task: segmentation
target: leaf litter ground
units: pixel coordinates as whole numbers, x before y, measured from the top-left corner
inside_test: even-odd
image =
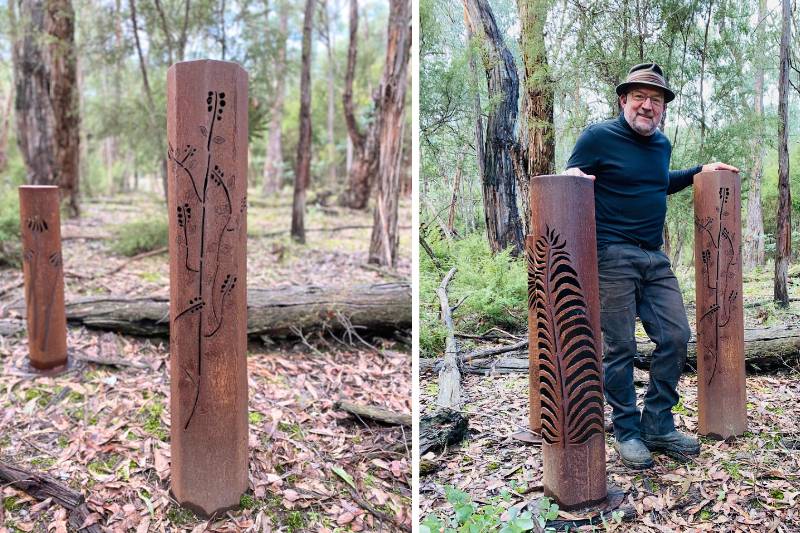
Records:
[[[143,339],[71,327],[67,338],[72,353],[122,361],[119,367],[79,362],[71,372],[55,378],[30,378],[24,371],[27,349],[25,336],[0,337],[0,407],[0,460],[50,475],[86,495],[93,519],[110,531],[378,531],[395,531],[411,526],[410,437],[402,429],[361,422],[333,408],[339,398],[384,407],[395,412],[410,413],[411,359],[406,346],[393,340],[374,339],[371,347],[344,345],[331,338],[264,346],[251,342],[248,349],[250,438],[249,489],[237,511],[207,522],[179,508],[169,496],[169,405],[168,344],[165,339]],[[257,236],[288,226],[290,206],[286,197],[253,203],[249,213],[248,284],[261,287],[300,284],[374,283],[391,276],[409,277],[409,237],[401,238],[401,264],[393,274],[364,268],[370,229],[309,233],[307,246],[294,245],[285,235]],[[134,261],[112,277],[97,276],[127,260],[110,252],[108,238],[109,226],[160,213],[164,206],[138,197],[136,207],[112,202],[88,204],[79,225],[65,220],[63,233],[68,237],[63,244],[68,298],[96,294],[168,294],[167,254]],[[3,486],[0,531],[66,531],[66,511],[52,502],[37,502],[23,492]],[[371,213],[310,207],[306,224],[310,228],[371,224]],[[22,298],[22,288],[15,288],[0,298],[0,317]],[[0,270],[0,288],[22,280],[19,270]]]
[[[702,438],[701,456],[689,462],[680,463],[662,454],[655,454],[655,467],[639,472],[625,468],[612,448],[613,438],[607,434],[606,457],[607,481],[625,492],[624,506],[633,507],[637,516],[620,523],[610,520],[594,530],[652,532],[711,531],[720,532],[800,532],[800,374],[796,367],[771,374],[747,375],[748,433],[730,442],[723,442]],[[446,500],[444,488],[450,485],[466,493],[479,505],[490,502],[506,490],[513,496],[507,506],[521,508],[543,496],[541,448],[512,438],[513,433],[528,430],[528,374],[466,375],[462,377],[463,411],[469,420],[470,431],[466,440],[442,453],[424,457],[436,463],[438,470],[421,478],[421,518],[431,514],[452,515],[452,509]],[[673,410],[678,430],[695,434],[697,421],[697,374],[689,373],[682,377],[679,386],[681,401]],[[794,301],[788,311],[776,310],[771,304],[746,308],[746,328],[782,325],[793,328],[800,326],[800,305]],[[427,371],[421,372],[421,410],[423,414],[436,411],[437,375],[425,364]],[[745,292],[747,302],[769,300],[771,285],[763,275],[746,278]],[[635,381],[640,406],[650,376],[646,371],[635,369]],[[690,324],[694,324],[694,306],[687,305]],[[561,511],[560,519],[575,519],[572,515]],[[606,405],[606,421],[610,420],[610,409]],[[592,526],[584,526],[581,530],[592,530]]]

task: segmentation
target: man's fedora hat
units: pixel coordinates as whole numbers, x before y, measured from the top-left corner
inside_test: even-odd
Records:
[[[662,69],[657,63],[644,63],[633,66],[630,70],[625,81],[616,87],[616,93],[620,96],[627,93],[632,85],[641,85],[658,88],[664,91],[665,95],[665,103],[672,101],[675,97],[675,93],[669,88],[664,78]]]

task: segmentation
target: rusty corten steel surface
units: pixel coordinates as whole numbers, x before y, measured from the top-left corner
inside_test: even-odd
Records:
[[[246,355],[246,198],[248,158],[248,75],[239,65],[229,62],[202,60],[177,63],[167,71],[167,129],[169,146],[168,187],[170,265],[171,490],[178,503],[205,516],[237,507],[247,484],[248,430],[248,401]]]
[[[23,251],[23,264],[30,365],[36,370],[56,372],[67,367],[66,317],[64,303],[64,288],[60,228],[60,194],[58,186],[45,186],[28,185],[19,187],[21,232]]]
[[[561,508],[572,509],[599,503],[607,498],[602,380],[602,354],[595,227],[593,182],[586,178],[571,176],[537,176],[530,181],[532,216],[531,232],[532,246],[533,303],[531,362],[537,364],[538,372],[531,372],[532,380],[538,375],[543,464],[543,483],[545,495],[554,498]]]
[[[698,433],[715,438],[726,438],[744,433],[747,428],[745,360],[744,355],[744,324],[742,298],[741,227],[741,181],[738,174],[727,171],[697,173],[694,179],[696,314],[698,382]]]
[[[526,254],[528,277],[528,311],[529,333],[529,401],[530,405],[529,414],[529,427],[532,432],[540,435],[541,429],[538,366],[537,352],[534,348],[537,346],[536,337],[535,276],[536,271],[535,266],[534,249],[535,239],[529,234],[526,238]]]

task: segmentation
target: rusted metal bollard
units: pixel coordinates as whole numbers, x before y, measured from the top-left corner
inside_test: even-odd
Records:
[[[248,74],[236,63],[203,60],[177,63],[168,69],[168,94],[167,127],[169,147],[168,190],[170,262],[171,490],[178,503],[205,516],[237,507],[247,484],[248,431],[246,345],[247,312],[246,305],[246,207],[248,140]]]
[[[561,508],[572,509],[600,503],[607,498],[598,273],[595,230],[593,182],[585,178],[572,176],[537,176],[530,181],[532,211],[530,275],[533,279],[530,302],[534,309],[531,315],[531,379],[538,382],[545,495],[554,498]]]
[[[61,247],[60,224],[60,194],[57,186],[26,185],[19,187],[21,231],[23,250],[23,264],[30,366],[35,369],[51,374],[64,370],[68,362],[66,332],[66,319],[64,301],[64,286]]]
[[[529,333],[529,401],[530,405],[529,414],[529,425],[531,432],[541,436],[541,407],[539,395],[538,354],[536,349],[537,345],[536,311],[535,298],[536,271],[534,251],[535,247],[535,238],[529,234],[526,238],[526,255],[528,275],[528,311]],[[533,227],[533,220],[530,225]]]
[[[739,175],[729,171],[700,172],[694,179],[696,307],[697,311],[697,342],[699,434],[722,439],[743,434],[747,427],[745,362],[744,357],[744,324],[742,299],[741,226],[741,184]]]

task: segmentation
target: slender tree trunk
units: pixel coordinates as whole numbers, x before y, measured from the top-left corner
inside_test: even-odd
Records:
[[[778,114],[779,122],[778,157],[778,201],[776,239],[774,291],[774,297],[776,304],[786,308],[789,304],[788,283],[788,270],[791,251],[791,205],[789,171],[788,128],[789,53],[791,44],[790,7],[790,0],[782,0],[782,28],[780,46],[779,77],[779,93]]]
[[[263,173],[262,195],[267,196],[280,190],[283,173],[282,144],[282,124],[284,107],[285,81],[288,29],[288,9],[287,4],[284,0],[281,4],[279,15],[280,19],[279,36],[280,43],[275,63],[275,87],[267,138],[267,147]]]
[[[159,124],[155,123],[156,110],[152,92],[149,82],[146,62],[142,50],[138,32],[138,23],[136,11],[136,0],[129,0],[129,6],[135,45],[137,51],[148,108],[148,121],[152,129],[157,132],[156,134],[159,141],[159,146],[165,145],[164,138],[164,128]],[[166,150],[161,150],[160,153],[159,167],[161,172],[163,193],[165,202],[167,197],[167,167]]]
[[[709,0],[707,8],[703,46],[701,50],[701,65],[700,78],[699,95],[701,115],[700,124],[699,160],[703,160],[705,136],[707,128],[706,121],[706,114],[704,94],[705,69],[707,54],[708,36],[713,2]]]
[[[520,128],[521,138],[521,169],[518,169],[517,175],[524,217],[523,223],[527,235],[531,218],[529,186],[530,176],[553,174],[555,166],[554,111],[554,84],[549,73],[545,43],[545,25],[551,0],[518,0],[521,28],[520,42],[525,70],[524,89],[524,121]]]
[[[184,60],[186,43],[187,43],[188,32],[189,22],[190,4],[190,0],[186,0],[184,6],[184,19],[182,24],[177,53],[177,59],[179,62]]]
[[[459,155],[456,166],[452,189],[451,199],[449,209],[447,224],[448,229],[451,234],[454,232],[456,209],[458,203],[462,177],[464,154],[462,151]]]
[[[77,83],[77,65],[75,51],[74,26],[75,17],[71,2],[67,0],[16,0],[19,10],[19,37],[14,44],[12,51],[16,96],[15,112],[17,141],[28,171],[28,184],[59,185],[71,216],[79,216],[78,202],[80,145],[79,130],[80,114]]]
[[[0,119],[0,173],[6,170],[8,163],[8,143],[12,106],[14,99],[14,85],[11,84],[3,106],[3,111],[2,119]]]
[[[305,243],[305,235],[304,220],[306,193],[310,180],[311,146],[311,95],[310,91],[311,83],[310,71],[311,63],[311,38],[315,0],[306,0],[304,19],[301,64],[301,76],[300,85],[301,101],[299,118],[300,128],[296,160],[294,194],[292,214],[291,235],[294,240],[300,243]]]
[[[335,188],[337,183],[335,135],[334,129],[335,119],[335,66],[333,50],[334,46],[330,17],[331,13],[327,1],[325,5],[326,21],[327,25],[326,34],[326,40],[328,67],[327,73],[328,93],[327,125],[328,143],[328,182],[331,189]]]
[[[763,95],[764,91],[764,68],[760,52],[763,41],[763,22],[766,15],[766,0],[759,0],[757,36],[756,37],[756,49],[760,51],[754,65],[756,71],[755,90],[755,102],[754,106],[757,124],[756,134],[752,138],[753,160],[753,166],[749,189],[747,205],[747,216],[743,247],[743,264],[745,271],[750,271],[758,265],[764,264],[764,235],[763,218],[761,206],[761,185],[763,170],[763,160],[765,156],[764,129]]]
[[[405,114],[405,103],[408,84],[408,66],[410,58],[411,36],[411,0],[390,0],[390,9],[387,36],[386,58],[381,82],[378,91],[378,100],[381,104],[375,107],[382,115],[380,119],[378,187],[368,262],[392,268],[395,266],[399,239],[398,228],[399,186],[406,119]]]
[[[377,92],[373,96],[375,106],[374,113],[374,118],[363,133],[359,130],[353,107],[353,85],[357,56],[358,34],[358,5],[357,0],[350,0],[348,59],[345,80],[345,87],[343,95],[343,107],[349,136],[353,145],[353,158],[348,178],[348,184],[346,189],[339,198],[340,205],[356,209],[366,209],[374,179],[378,172],[380,147],[379,143],[380,121],[381,113],[379,96]]]
[[[489,98],[495,103],[488,116],[484,160],[483,195],[487,232],[491,249],[496,253],[510,246],[515,256],[523,252],[523,230],[516,203],[516,177],[514,165],[514,153],[517,149],[517,141],[514,133],[517,116],[517,105],[519,82],[513,58],[505,44],[487,0],[463,0],[467,9],[468,23],[474,32],[480,31],[485,39],[484,54],[484,66],[487,78]]]

